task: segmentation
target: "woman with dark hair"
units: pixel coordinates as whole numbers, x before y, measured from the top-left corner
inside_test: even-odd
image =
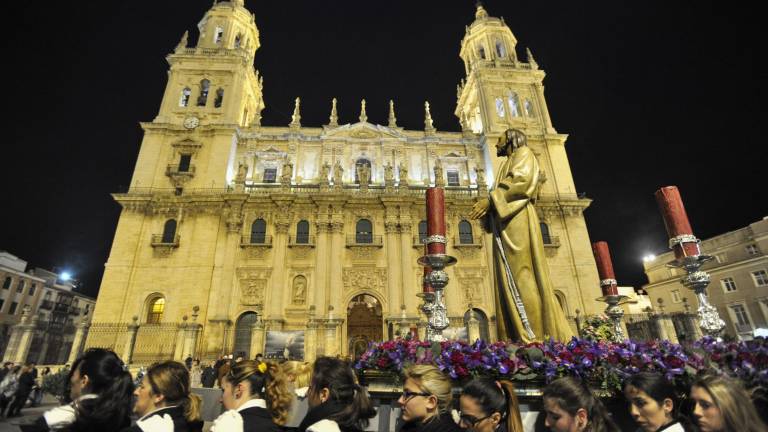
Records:
[[[248,360],[232,364],[226,374],[222,376],[221,383],[223,392],[222,397],[222,402],[226,411],[217,418],[211,428],[211,432],[240,432],[244,431],[275,432],[281,431],[278,425],[285,425],[292,400],[292,396],[287,387],[285,379],[278,365]]]
[[[414,365],[404,371],[403,393],[397,401],[401,408],[401,418],[405,423],[400,431],[418,432],[457,431],[461,430],[451,417],[450,413],[452,401],[452,383],[449,377],[434,365]]]
[[[123,432],[202,432],[203,424],[200,414],[201,400],[199,396],[190,393],[190,381],[189,372],[183,364],[172,360],[152,365],[143,376],[141,381],[134,392],[136,399],[133,411],[141,417],[134,426],[124,429]]]
[[[124,370],[124,364],[114,352],[98,348],[91,348],[75,361],[69,374],[71,403],[45,412],[34,424],[20,425],[21,430],[25,432],[60,430],[76,432],[97,432],[118,431],[130,425],[131,397],[133,388],[131,375]]]
[[[498,381],[488,378],[476,378],[471,381],[463,388],[460,400],[460,427],[479,432],[523,432],[523,427],[519,411],[519,406],[513,384],[507,380]]]
[[[741,383],[736,380],[722,376],[710,375],[703,375],[695,380],[692,385],[690,396],[695,405],[693,413],[699,428],[703,432],[728,432],[732,431],[745,432],[763,432],[768,430],[768,426],[760,418],[751,399]]]
[[[365,390],[358,385],[353,371],[348,362],[340,359],[328,357],[320,357],[315,362],[307,395],[309,410],[299,427],[300,432],[328,432],[332,431],[353,432],[364,430],[368,425],[370,418],[374,417],[376,413]]]
[[[624,384],[624,394],[630,406],[630,414],[641,430],[647,432],[663,431],[668,432],[683,432],[687,430],[680,421],[677,414],[679,405],[677,396],[673,384],[665,378],[662,374],[654,372],[642,372],[629,377]]]
[[[545,424],[552,432],[620,432],[619,428],[614,424],[604,406],[600,401],[585,385],[580,379],[573,377],[563,377],[552,382],[545,387],[543,394],[544,413],[546,414]]]

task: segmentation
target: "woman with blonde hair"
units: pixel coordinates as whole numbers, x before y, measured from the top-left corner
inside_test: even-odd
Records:
[[[222,376],[221,384],[223,392],[222,397],[222,402],[226,411],[217,418],[211,428],[211,432],[248,432],[252,431],[277,432],[281,430],[278,426],[286,423],[293,398],[287,387],[285,377],[280,368],[277,364],[260,362],[249,360],[246,360],[232,364],[228,372]]]
[[[284,429],[294,429],[298,427],[308,411],[308,405],[307,394],[312,374],[312,367],[310,363],[297,361],[287,361],[281,364],[281,368],[286,377],[288,383],[289,391],[293,392],[296,398],[290,409],[289,419],[285,424]]]
[[[506,380],[496,381],[490,378],[476,378],[471,381],[463,388],[460,400],[460,427],[479,432],[524,432],[517,398],[512,382]]]
[[[433,365],[414,365],[404,371],[404,378],[403,391],[397,402],[401,408],[401,418],[405,423],[400,431],[417,431],[421,432],[442,431],[462,431],[450,416],[452,397],[452,384],[450,378]]]
[[[200,414],[201,398],[197,395],[190,393],[190,375],[184,364],[174,361],[165,361],[151,366],[142,377],[141,381],[134,392],[135,400],[133,411],[140,417],[134,426],[124,429],[123,432],[201,432],[204,424]]]
[[[691,388],[690,398],[694,404],[693,416],[702,432],[736,431],[741,432],[762,432],[768,430],[768,426],[761,420],[747,392],[739,381],[724,376],[710,375],[703,375],[694,381]]]

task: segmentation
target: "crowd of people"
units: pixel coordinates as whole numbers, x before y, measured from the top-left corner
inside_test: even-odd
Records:
[[[35,363],[31,362],[21,365],[16,365],[12,362],[5,362],[0,370],[0,417],[16,417],[21,416],[21,410],[29,400],[32,406],[38,406],[41,402],[43,396],[42,385],[42,381],[46,375],[50,374],[50,368],[46,367],[39,373]]]
[[[202,432],[201,398],[191,391],[197,384],[210,383],[211,375],[221,389],[222,414],[213,421],[210,432],[266,431],[311,432],[354,432],[366,430],[378,411],[348,361],[332,357],[320,357],[312,364],[298,361],[270,362],[222,357],[214,364],[203,366],[190,358],[187,362],[164,361],[150,366],[136,382],[115,353],[101,349],[90,349],[72,365],[69,375],[71,403],[47,411],[33,423],[20,426],[24,432],[50,431]],[[523,432],[521,408],[512,382],[479,376],[464,384],[456,401],[453,381],[435,365],[414,365],[404,369],[402,391],[397,401],[401,413],[395,427],[402,432],[455,432],[463,429],[480,432]],[[642,372],[629,377],[624,383],[623,391],[629,415],[641,431],[652,432],[702,431],[755,432],[768,430],[740,382],[718,375],[704,375],[697,378],[685,395],[660,373]],[[544,389],[539,423],[554,432],[619,432],[615,417],[585,383],[573,376],[553,380]],[[15,388],[8,399],[5,383],[30,375],[29,365],[9,368],[2,380],[4,408],[10,400],[9,415],[18,409],[15,395],[19,394],[23,405],[33,388],[28,377],[22,394]],[[215,372],[206,374],[209,367]]]

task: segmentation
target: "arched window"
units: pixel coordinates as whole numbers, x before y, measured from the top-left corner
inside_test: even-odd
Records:
[[[482,310],[474,308],[467,311],[464,315],[464,325],[468,327],[470,317],[474,317],[478,321],[479,325],[480,334],[479,335],[481,340],[489,341],[489,327],[488,318]],[[475,342],[473,341],[469,341],[470,343]]]
[[[507,56],[506,51],[504,44],[500,41],[496,41],[496,51],[497,57],[501,58],[505,58]]]
[[[300,220],[297,225],[296,238],[296,244],[309,244],[309,222],[305,220]]]
[[[216,29],[214,33],[214,43],[216,44],[220,44],[223,38],[224,30],[222,27],[216,27]]]
[[[366,219],[360,219],[356,225],[356,243],[373,243],[372,222]]]
[[[197,101],[197,106],[205,106],[207,102],[207,99],[210,87],[210,81],[206,79],[202,79],[200,83],[200,94]]]
[[[520,117],[519,99],[517,94],[515,93],[511,93],[508,97],[508,101],[510,112],[510,116],[515,117]]]
[[[356,161],[355,172],[355,183],[359,185],[359,177],[358,168],[363,166],[367,166],[370,174],[371,163],[368,159],[362,158],[361,158]],[[370,182],[370,178],[369,176],[369,180]]]
[[[503,99],[501,98],[496,98],[495,102],[497,111],[497,115],[502,118],[505,117],[505,112]]]
[[[542,235],[543,243],[546,244],[551,244],[552,242],[548,225],[544,222],[540,222],[540,227]]]
[[[148,304],[147,314],[146,319],[146,323],[151,324],[157,324],[161,323],[162,317],[164,312],[165,300],[163,297],[158,297],[151,300]]]
[[[529,117],[533,117],[534,115],[533,105],[532,102],[528,99],[526,99],[524,104],[526,115]]]
[[[175,240],[177,224],[176,220],[170,219],[165,222],[163,230],[162,239],[162,243],[175,243]]]
[[[214,106],[215,108],[219,108],[221,107],[223,103],[224,93],[224,89],[220,88],[216,91],[216,97],[214,102]]]
[[[187,107],[189,103],[189,100],[191,96],[191,89],[187,87],[182,90],[179,105],[181,107]]]
[[[482,45],[478,47],[478,50],[480,59],[485,60],[486,58],[485,50],[483,46]]]
[[[261,244],[265,243],[266,237],[266,223],[264,219],[259,218],[255,220],[252,224],[251,229],[250,244]]]
[[[235,38],[234,45],[235,48],[240,48],[242,39],[242,35],[241,34],[237,34]]]
[[[11,285],[12,281],[12,280],[10,276],[7,276],[4,281],[3,284],[2,288],[5,289],[9,289]]]
[[[474,244],[472,229],[471,224],[466,220],[462,220],[459,224],[459,238],[460,244]]]
[[[423,220],[419,222],[418,227],[419,243],[424,243],[427,237],[427,233],[428,225],[426,220]]]

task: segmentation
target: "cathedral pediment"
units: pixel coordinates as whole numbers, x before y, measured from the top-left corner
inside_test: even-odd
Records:
[[[376,125],[366,122],[359,122],[352,124],[347,124],[337,127],[326,127],[321,138],[330,139],[357,139],[368,140],[391,139],[403,140],[407,138],[399,130],[381,125]]]

